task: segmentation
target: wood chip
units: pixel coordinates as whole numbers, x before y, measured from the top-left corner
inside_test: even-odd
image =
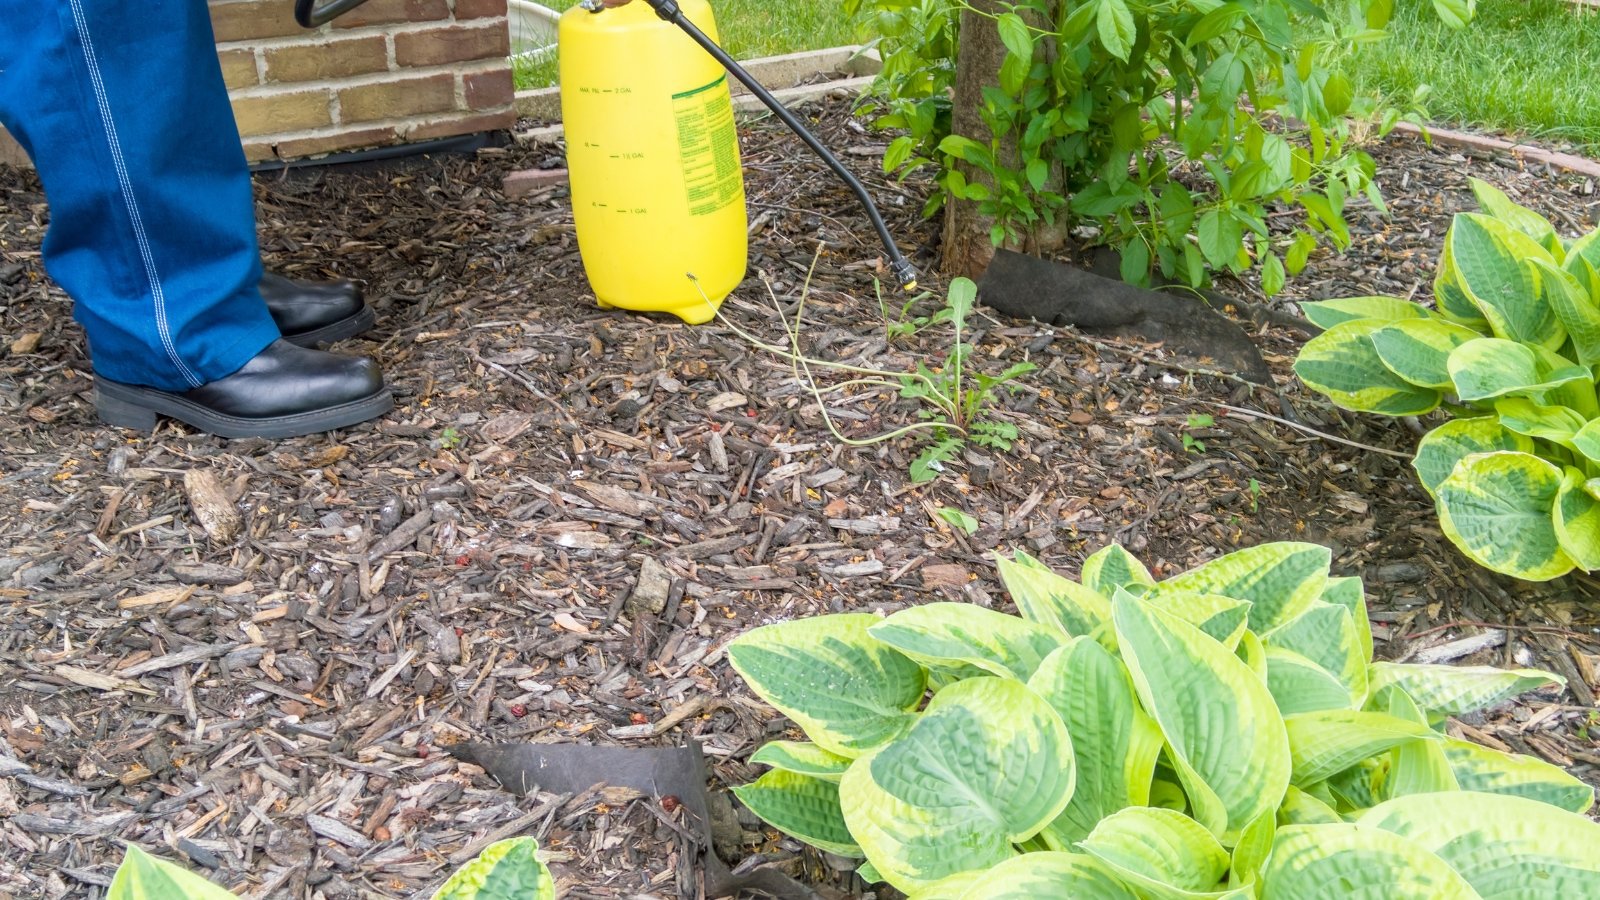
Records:
[[[219,479],[210,469],[191,469],[184,473],[183,484],[194,516],[213,541],[218,544],[226,544],[233,541],[242,527],[243,520]]]
[[[313,833],[336,842],[357,851],[363,851],[372,847],[374,842],[358,830],[335,819],[309,813],[305,818],[306,823]]]
[[[130,678],[136,677],[153,672],[185,665],[223,655],[237,647],[239,643],[232,642],[220,644],[194,647],[157,657],[119,671],[119,675]]]
[[[51,670],[58,676],[78,685],[104,691],[126,691],[154,696],[155,692],[144,687],[136,682],[114,677],[67,665],[57,665]]]
[[[191,585],[185,587],[163,589],[121,599],[117,601],[117,608],[127,610],[167,604],[175,605],[189,599],[196,591],[196,587]]]

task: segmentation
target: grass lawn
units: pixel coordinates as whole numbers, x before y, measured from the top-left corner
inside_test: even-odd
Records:
[[[723,45],[737,60],[849,44],[857,42],[856,26],[844,12],[842,0],[789,0],[780,4],[767,0],[712,0]],[[556,85],[558,81],[556,59],[552,58],[535,63],[513,62],[518,90]],[[544,0],[544,5],[560,11],[577,5],[578,0]]]
[[[1579,146],[1590,154],[1600,149],[1600,10],[1577,10],[1561,0],[1479,0],[1475,20],[1464,30],[1454,31],[1441,24],[1426,0],[1398,0],[1388,40],[1371,47],[1360,63],[1359,86],[1407,98],[1420,83],[1432,84],[1433,92],[1425,104],[1431,119],[1439,124],[1526,135]]]

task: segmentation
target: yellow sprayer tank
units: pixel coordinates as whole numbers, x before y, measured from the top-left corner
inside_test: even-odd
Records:
[[[635,2],[596,13],[575,6],[562,16],[559,27],[560,81],[568,164],[579,249],[590,284],[601,306],[671,313],[694,325],[712,320],[716,306],[743,280],[747,261],[747,220],[743,178],[727,73],[679,28],[659,18],[647,3]],[[713,13],[706,0],[679,0],[685,15],[715,40]]]

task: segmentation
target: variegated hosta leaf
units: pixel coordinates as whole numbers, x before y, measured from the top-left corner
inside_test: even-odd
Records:
[[[846,857],[859,857],[863,855],[845,824],[840,803],[840,788],[837,782],[773,768],[755,782],[732,789],[742,803],[768,824],[795,838],[827,852]]]
[[[1520,796],[1578,814],[1587,813],[1594,804],[1594,790],[1581,780],[1560,768],[1529,756],[1508,754],[1470,742],[1448,738],[1440,743],[1461,790]]]
[[[1575,468],[1567,467],[1556,500],[1553,519],[1556,534],[1562,550],[1581,568],[1587,571],[1600,570],[1600,502],[1585,489],[1588,480],[1583,472]]]
[[[1320,545],[1295,542],[1273,542],[1234,552],[1162,582],[1163,590],[1175,589],[1220,595],[1250,601],[1249,628],[1264,633],[1300,615],[1314,603],[1326,586],[1332,557],[1329,549]]]
[[[995,675],[1027,681],[1044,658],[1062,644],[1062,637],[1050,628],[1018,617],[966,603],[942,602],[913,607],[897,612],[869,628],[869,635],[915,660],[930,665],[971,665]]]
[[[1529,581],[1547,581],[1570,572],[1576,563],[1560,546],[1553,519],[1555,503],[1562,481],[1562,470],[1540,457],[1520,452],[1495,452],[1470,455],[1459,462],[1452,474],[1439,485],[1436,496],[1442,530],[1467,557],[1489,569]]]
[[[885,883],[884,879],[870,861],[864,861],[856,868],[856,874],[867,884],[876,884]]]
[[[1595,269],[1588,261],[1580,257],[1573,262],[1583,278],[1543,260],[1533,260],[1541,281],[1541,288],[1545,301],[1550,304],[1567,331],[1579,362],[1587,367],[1600,363],[1600,307],[1591,296],[1591,286],[1600,286],[1600,282],[1585,283]]]
[[[1259,884],[1260,900],[1480,900],[1473,888],[1440,857],[1416,842],[1349,824],[1288,825],[1279,830],[1273,850]]]
[[[1447,390],[1454,386],[1446,364],[1451,352],[1462,344],[1483,337],[1477,332],[1463,326],[1437,319],[1410,319],[1390,324],[1371,333],[1371,339],[1379,358],[1390,370],[1403,379],[1420,387]]]
[[[1586,420],[1575,411],[1566,407],[1545,405],[1523,397],[1506,397],[1495,401],[1494,408],[1502,426],[1519,434],[1566,446],[1571,444],[1575,436],[1586,424]]]
[[[1293,761],[1293,783],[1301,788],[1324,780],[1407,741],[1437,739],[1438,735],[1427,726],[1382,713],[1350,710],[1325,710],[1284,717]]]
[[[1127,670],[1117,658],[1093,640],[1078,638],[1046,659],[1027,685],[1058,713],[1071,736],[1076,768],[1076,786],[1069,804],[1042,834],[1051,846],[1064,848],[1086,836],[1103,817],[1125,807],[1147,805],[1154,768],[1164,740],[1155,721],[1139,707]]]
[[[1365,661],[1371,663],[1373,656],[1373,645],[1369,618],[1364,596],[1364,585],[1359,577],[1332,577],[1321,595],[1321,601],[1343,607],[1350,613],[1356,632],[1357,644]]]
[[[1267,683],[1280,713],[1285,716],[1331,709],[1352,709],[1354,705],[1350,690],[1347,686],[1321,666],[1300,654],[1278,647],[1267,646],[1265,651],[1267,660]]]
[[[1444,750],[1443,739],[1406,741],[1389,752],[1388,767],[1378,788],[1379,798],[1385,800],[1409,794],[1459,790],[1459,786]],[[1373,698],[1372,709],[1424,726],[1429,724],[1425,714],[1405,691],[1391,684],[1379,691]]]
[[[1005,678],[979,677],[959,682],[938,693],[905,736],[874,754],[853,764],[841,781],[840,794],[846,824],[869,859],[889,883],[908,893],[959,872],[991,867],[1015,855],[1013,845],[1033,837],[1060,814],[1072,795],[1074,779],[1073,749],[1064,724],[1046,702],[1021,683]]]
[[[729,661],[756,694],[800,725],[811,739],[830,752],[853,758],[892,741],[910,726],[925,691],[925,672],[914,661],[868,635],[868,628],[881,620],[869,614],[841,614],[762,626],[735,640],[729,647]]]
[[[533,837],[519,837],[492,843],[477,857],[455,872],[433,896],[432,900],[555,900],[555,883],[548,869],[538,858],[538,844]]]
[[[1547,219],[1532,210],[1517,204],[1497,188],[1477,178],[1469,178],[1469,182],[1478,203],[1483,212],[1531,238],[1542,246],[1547,246],[1549,241],[1556,237],[1555,229]]]
[[[1487,336],[1490,332],[1489,322],[1460,285],[1459,273],[1455,265],[1450,244],[1447,240],[1443,247],[1433,287],[1436,307],[1440,316],[1450,321],[1473,329]]]
[[[1600,419],[1596,419],[1589,422],[1575,434],[1572,440],[1572,447],[1590,461],[1600,463]]]
[[[1325,802],[1331,800],[1334,808],[1342,817],[1351,817],[1379,803],[1376,786],[1384,773],[1384,762],[1371,758],[1358,765],[1337,773],[1322,784],[1311,786]]]
[[[1529,261],[1541,258],[1554,262],[1549,252],[1533,239],[1487,216],[1469,213],[1456,215],[1446,237],[1459,284],[1487,320],[1496,337],[1521,343],[1536,344],[1555,350],[1565,341],[1566,332],[1552,308],[1540,298],[1536,272]]]
[[[1600,268],[1600,231],[1592,231],[1574,240],[1567,248],[1567,255],[1564,263],[1571,271],[1571,265],[1575,259],[1583,259],[1596,268]]]
[[[1275,814],[1269,812],[1264,814],[1245,829],[1238,844],[1234,847],[1231,856],[1228,883],[1229,888],[1248,887],[1256,882],[1275,841],[1277,822]],[[1248,898],[1254,894],[1245,894]]]
[[[1284,801],[1277,811],[1278,821],[1283,825],[1292,825],[1338,823],[1343,822],[1342,817],[1326,802],[1313,794],[1291,785],[1287,791]]]
[[[969,889],[980,889],[991,882],[987,871],[968,871],[947,877],[920,888],[910,894],[910,900],[962,900]],[[1008,862],[1026,859],[1035,854],[1012,857]]]
[[[1136,596],[1141,595],[1156,583],[1146,568],[1140,561],[1118,544],[1110,544],[1089,556],[1082,565],[1081,576],[1082,584],[1101,595],[1108,598],[1114,595],[1117,589],[1121,588]]]
[[[1375,320],[1386,323],[1412,319],[1427,319],[1430,315],[1425,308],[1415,303],[1404,299],[1382,296],[1368,296],[1299,303],[1303,315],[1317,327],[1327,330],[1346,323],[1363,320]]]
[[[175,864],[151,856],[133,844],[127,844],[123,861],[116,870],[107,894],[107,900],[152,900],[156,898],[182,898],[186,900],[238,900],[233,893]]]
[[[1145,598],[1148,603],[1196,626],[1231,650],[1235,649],[1246,627],[1251,606],[1250,602],[1218,594],[1209,594],[1173,588],[1160,584]]]
[[[1268,676],[1268,666],[1265,646],[1254,631],[1246,630],[1241,636],[1238,645],[1235,649],[1235,655],[1260,679],[1265,682]]]
[[[1178,783],[1176,773],[1166,772],[1173,777],[1163,777],[1163,772],[1159,770],[1156,776],[1151,780],[1149,806],[1181,812],[1188,812],[1190,808],[1187,797],[1181,784]]]
[[[1437,407],[1443,398],[1441,391],[1412,384],[1390,370],[1379,357],[1371,336],[1380,322],[1364,319],[1337,325],[1314,338],[1305,345],[1294,364],[1294,372],[1310,387],[1326,395],[1339,406],[1352,410],[1392,416],[1422,415]]]
[[[1364,703],[1368,692],[1366,652],[1370,650],[1370,637],[1366,637],[1367,647],[1362,646],[1364,636],[1348,607],[1318,600],[1300,615],[1266,634],[1262,639],[1269,648],[1274,646],[1295,652],[1315,663],[1338,679],[1348,690],[1350,708],[1358,708]],[[1364,603],[1360,612],[1365,620]],[[1359,599],[1359,581],[1356,594]]]
[[[1494,416],[1452,420],[1432,430],[1420,440],[1412,465],[1429,495],[1437,498],[1438,487],[1450,476],[1460,461],[1473,454],[1510,451],[1532,454],[1535,450],[1535,443],[1526,436],[1513,432],[1502,426]]]
[[[1467,403],[1487,401],[1506,396],[1530,396],[1554,390],[1570,382],[1594,382],[1591,374],[1583,367],[1570,364],[1560,365],[1561,358],[1549,359],[1529,345],[1499,338],[1478,338],[1457,346],[1448,357],[1447,368],[1458,398]]]
[[[1430,718],[1453,716],[1492,707],[1521,694],[1553,683],[1564,686],[1566,680],[1557,674],[1534,669],[1503,669],[1494,667],[1388,663],[1380,662],[1371,666],[1371,684],[1374,692],[1387,685],[1396,685],[1406,692]]]
[[[1358,819],[1359,827],[1384,830],[1413,841],[1442,858],[1486,900],[1538,900],[1595,896],[1595,886],[1600,883],[1600,825],[1585,817],[1521,797],[1465,791],[1405,796],[1380,804]]]
[[[1193,626],[1121,592],[1113,599],[1113,616],[1118,640],[1142,706],[1157,720],[1168,742],[1168,754],[1176,767],[1197,819],[1227,846],[1236,842],[1242,829],[1263,812],[1275,808],[1288,782],[1290,763],[1288,743],[1279,714],[1264,681],[1228,649]]]
[[[1107,598],[1086,587],[1057,574],[1025,553],[1018,551],[1014,559],[998,558],[999,577],[1022,616],[1029,621],[1052,628],[1065,637],[1087,636],[1110,623],[1110,604]]]
[[[930,890],[912,895],[912,900],[1040,900],[1044,898],[1072,898],[1076,900],[1140,900],[1139,895],[1119,881],[1107,866],[1089,855],[1062,852],[1035,852],[1012,858],[984,873],[977,873],[940,883]]]
[[[1215,895],[1230,864],[1230,856],[1213,835],[1193,819],[1175,811],[1141,807],[1130,807],[1107,817],[1080,844],[1083,850],[1108,865],[1119,879],[1153,900],[1172,900]]]
[[[835,782],[839,780],[851,762],[849,758],[837,755],[813,743],[776,740],[765,744],[749,757],[749,763],[766,765],[773,768]]]

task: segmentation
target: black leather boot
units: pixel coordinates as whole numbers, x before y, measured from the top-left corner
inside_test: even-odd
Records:
[[[360,287],[351,281],[315,282],[302,281],[264,272],[260,284],[261,294],[284,339],[303,347],[311,347],[352,337],[371,328],[375,322],[375,313],[364,301]]]
[[[302,347],[277,339],[235,373],[186,392],[169,392],[95,377],[97,412],[104,423],[147,432],[154,429],[158,415],[166,415],[209,433],[229,438],[255,437],[282,438],[327,431],[372,419],[393,409],[394,401],[375,362],[365,357],[350,357]]]

